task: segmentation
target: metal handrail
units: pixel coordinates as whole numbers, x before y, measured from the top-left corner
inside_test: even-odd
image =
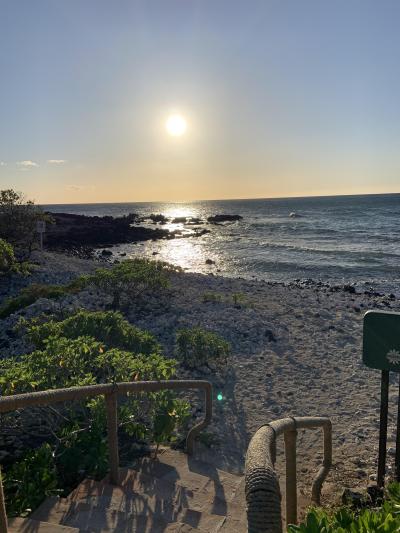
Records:
[[[276,440],[279,435],[284,434],[286,466],[286,523],[296,524],[297,520],[297,493],[296,448],[297,429],[323,428],[323,446],[324,456],[322,465],[312,485],[312,502],[319,506],[322,485],[328,474],[332,464],[332,427],[330,419],[326,417],[291,417],[278,420],[262,426],[254,435],[250,442],[246,456],[245,479],[245,488],[247,505],[248,533],[282,533],[281,497],[278,477],[274,469],[276,458]]]
[[[148,381],[126,382],[111,384],[103,384],[57,389],[21,394],[0,397],[0,414],[9,412],[28,407],[49,405],[55,403],[99,396],[104,396],[106,404],[107,430],[109,453],[109,461],[110,471],[109,480],[111,484],[118,484],[119,459],[118,444],[118,436],[117,399],[119,395],[125,395],[129,393],[152,392],[163,390],[203,390],[205,394],[205,415],[203,419],[189,430],[186,440],[186,450],[189,455],[193,455],[195,439],[202,429],[210,423],[212,415],[212,388],[211,383],[203,380],[165,380],[161,381]],[[1,476],[0,471],[0,532],[7,533],[7,518]]]

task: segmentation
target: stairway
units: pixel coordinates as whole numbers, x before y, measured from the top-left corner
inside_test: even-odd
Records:
[[[66,498],[49,497],[32,514],[29,519],[10,519],[9,533],[100,533],[104,532],[137,533],[187,533],[191,532],[212,533],[247,533],[244,487],[244,477],[221,471],[210,464],[192,458],[181,452],[163,448],[155,460],[147,457],[138,459],[130,469],[120,469],[120,481],[118,486],[110,485],[106,479],[99,482],[86,479]]]

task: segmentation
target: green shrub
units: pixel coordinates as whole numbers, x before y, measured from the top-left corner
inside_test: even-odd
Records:
[[[355,511],[344,507],[335,512],[331,512],[321,509],[311,509],[308,513],[303,523],[299,525],[288,525],[288,533],[367,533],[383,532],[388,533],[394,533],[400,531],[400,485],[397,483],[389,486],[386,495],[386,499],[380,508],[365,508],[359,511]]]
[[[46,220],[51,222],[51,217],[45,213],[31,201],[25,199],[23,195],[11,189],[0,190],[0,237],[10,242],[25,254],[29,254],[32,250],[34,245],[37,240],[36,227],[37,220]]]
[[[7,299],[0,307],[0,318],[5,318],[14,313],[36,302],[39,298],[58,299],[67,295],[68,291],[64,286],[56,285],[52,285],[32,284],[21,290],[18,296]]]
[[[205,292],[203,295],[202,299],[203,303],[221,303],[223,299],[221,294],[214,292]]]
[[[9,516],[25,516],[33,509],[39,505],[45,498],[58,492],[57,487],[57,475],[52,450],[50,444],[44,444],[39,448],[28,451],[19,461],[15,462],[3,477],[4,489],[6,497],[7,512]]]
[[[189,368],[195,368],[203,366],[215,367],[221,367],[227,364],[227,359],[230,352],[230,346],[228,342],[217,334],[198,327],[190,329],[183,329],[178,331],[176,337],[176,358],[181,361],[183,365]]]
[[[162,356],[158,344],[151,335],[132,326],[117,312],[94,313],[82,311],[60,322],[50,320],[41,324],[36,321],[24,323],[29,338],[36,347],[34,351],[20,357],[0,361],[0,395],[6,395],[41,390],[110,382],[149,380],[167,380],[175,377],[176,361]],[[69,402],[61,406],[60,425],[52,428],[49,439],[57,473],[59,486],[71,488],[85,476],[103,477],[108,467],[105,405],[102,396],[77,403]],[[131,441],[133,437],[139,440],[160,443],[175,440],[177,432],[187,420],[189,409],[187,402],[178,399],[171,390],[147,394],[130,394],[120,401],[118,412],[120,438]],[[32,507],[37,504],[36,497],[29,499],[29,493],[22,489],[27,494],[25,504],[18,504],[18,509]],[[25,468],[35,468],[30,462]],[[6,474],[6,478],[10,478],[10,469]]]
[[[95,274],[91,275],[86,278],[86,282],[93,285],[99,289],[112,297],[112,308],[116,309],[120,308],[123,299],[135,303],[139,302],[143,299],[144,295],[165,289],[169,286],[169,281],[167,273],[177,269],[167,263],[139,258],[124,261],[110,268],[101,268],[96,270]]]
[[[8,275],[12,273],[25,274],[29,274],[29,267],[28,263],[18,262],[15,256],[14,249],[12,245],[3,239],[0,239],[0,276]]]
[[[136,353],[148,354],[155,353],[160,351],[160,347],[153,335],[146,331],[140,329],[131,324],[118,312],[109,311],[105,312],[90,312],[81,310],[62,321],[56,321],[52,320],[42,323],[35,320],[28,321],[20,320],[25,329],[29,340],[38,348],[43,348],[47,339],[51,336],[57,336],[66,337],[70,339],[75,339],[81,336],[89,336],[104,344],[106,348],[114,347],[130,351]]]

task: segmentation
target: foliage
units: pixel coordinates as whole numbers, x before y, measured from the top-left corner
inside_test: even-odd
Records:
[[[26,333],[36,349],[29,354],[0,361],[0,395],[6,395],[40,390],[109,382],[144,380],[168,380],[175,376],[176,361],[162,357],[158,343],[150,334],[132,326],[118,312],[97,312],[80,311],[60,322],[51,319],[47,322],[23,321]],[[54,460],[49,462],[51,473],[54,463],[57,474],[58,486],[71,487],[86,475],[91,475],[97,478],[103,477],[108,467],[108,453],[104,399],[100,397],[81,402],[63,405],[60,415],[61,425],[53,428],[49,440]],[[121,403],[118,414],[120,435],[159,443],[174,440],[178,429],[186,422],[189,412],[188,403],[177,398],[171,391],[162,391],[157,393],[128,395]],[[25,487],[21,487],[25,500],[17,498],[14,509],[20,512],[40,502],[35,498],[48,489],[48,485],[44,482],[43,487],[31,498]],[[37,468],[29,460],[25,466],[26,470]],[[15,492],[10,483],[7,489],[12,496]],[[15,475],[10,475],[12,468],[6,474],[6,478],[15,479]]]
[[[0,191],[0,237],[19,247],[25,253],[31,252],[36,239],[36,222],[39,220],[46,220],[51,221],[51,217],[46,214],[30,200],[26,200],[22,194],[10,189]]]
[[[87,277],[86,281],[112,297],[112,308],[117,309],[121,307],[122,297],[126,300],[136,303],[142,299],[144,295],[165,289],[169,286],[169,281],[167,273],[177,269],[168,263],[140,258],[126,260],[110,268],[103,268],[97,269],[93,275]]]
[[[13,273],[24,274],[29,274],[29,264],[25,262],[18,262],[15,256],[14,247],[9,243],[3,239],[0,239],[0,276],[7,275]]]
[[[39,448],[28,451],[19,461],[15,462],[3,477],[4,488],[6,496],[6,501],[7,511],[9,516],[23,516],[27,514],[34,508],[38,506],[46,497],[57,493],[57,478],[53,454],[49,444],[44,444]]]
[[[221,367],[227,364],[227,359],[230,353],[230,346],[228,342],[217,334],[198,327],[190,329],[182,329],[177,332],[176,339],[176,356],[187,368],[195,368],[205,366]]]
[[[341,508],[337,511],[332,513],[326,511],[322,509],[311,509],[308,513],[304,522],[299,525],[288,525],[288,533],[356,533],[370,533],[377,532],[394,533],[400,531],[400,485],[396,483],[389,486],[386,496],[386,500],[380,508],[365,508],[358,512],[353,511],[348,508]]]
[[[214,292],[205,292],[202,297],[203,303],[221,303],[223,299],[221,294]]]
[[[64,286],[58,285],[49,285],[37,284],[35,283],[23,288],[17,296],[9,298],[0,306],[0,319],[5,318],[14,313],[36,302],[39,298],[58,299],[67,295],[68,291]]]
[[[36,347],[41,348],[45,345],[46,339],[51,336],[57,336],[66,337],[70,339],[75,339],[81,336],[89,336],[104,344],[107,349],[113,347],[138,353],[144,354],[159,353],[160,347],[154,336],[148,332],[138,328],[126,321],[122,315],[118,312],[109,311],[105,312],[90,312],[81,310],[62,321],[56,321],[52,320],[47,322],[41,323],[35,320],[30,322],[24,321],[28,338]]]

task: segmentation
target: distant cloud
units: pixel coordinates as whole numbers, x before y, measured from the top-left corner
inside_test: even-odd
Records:
[[[77,185],[70,185],[65,188],[69,191],[80,191],[85,189],[85,187]]]
[[[7,166],[7,163],[3,161],[0,161],[0,166]]]
[[[80,192],[86,190],[93,190],[96,188],[92,185],[85,186],[72,184],[68,186],[67,185],[66,190],[76,192]]]
[[[17,165],[20,170],[28,170],[39,166],[38,163],[35,162],[30,160],[24,160],[16,163]]]
[[[48,162],[46,163],[50,164],[59,165],[64,164],[68,161],[67,160],[61,159],[50,159],[46,161]]]

